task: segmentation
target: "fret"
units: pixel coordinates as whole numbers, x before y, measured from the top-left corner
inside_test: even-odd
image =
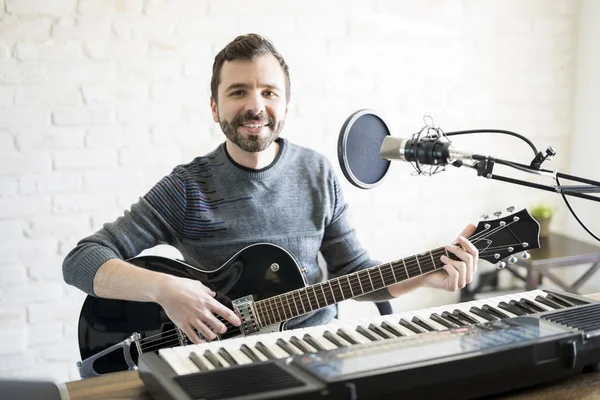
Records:
[[[382,271],[385,266],[387,266],[392,272],[391,276],[388,272],[386,275],[388,275],[387,280],[387,282],[384,278],[384,285],[387,286],[396,283],[395,277],[393,273],[393,269],[392,269],[391,265],[387,264],[386,265],[381,267]]]
[[[340,284],[340,280],[339,278],[335,278],[331,280],[330,281],[330,286],[333,294],[336,301],[337,302],[343,301],[345,299],[344,297],[343,290]]]
[[[369,269],[366,270],[367,274],[367,275],[369,279],[369,281],[371,285],[371,291],[376,289],[375,288],[375,287],[373,283],[372,278],[371,278]]]
[[[415,256],[415,258],[417,262],[418,268],[419,268],[420,274],[423,274],[418,258],[418,256]]]
[[[345,275],[346,279],[347,279],[349,288],[350,288],[351,296],[353,298],[355,297],[352,287],[351,280],[350,282],[350,277],[349,275]]]
[[[275,317],[275,313],[273,309],[273,308],[270,303],[270,298],[269,298],[264,301],[266,301],[266,305],[269,309],[273,317],[271,324],[275,323],[277,320],[276,315]]]
[[[323,294],[324,302],[325,305],[329,305],[330,303],[328,301],[326,294],[324,290],[323,284],[320,284],[321,290]]]
[[[300,304],[302,305],[303,310],[303,314],[306,314],[307,312],[304,306],[303,300],[302,297],[302,291],[304,290],[298,290],[297,292],[300,300]]]
[[[358,280],[361,291],[361,294],[364,294],[365,292],[362,285],[361,278],[359,273],[356,273],[357,279]]]
[[[268,316],[268,314],[265,315],[264,311],[264,304],[261,302],[255,302],[255,306],[257,310],[261,324],[262,328],[266,326],[271,325],[270,320],[271,319],[267,320]]]
[[[387,286],[382,273],[382,268],[380,267],[378,267],[382,282],[382,286]]]
[[[337,302],[335,297],[335,293],[334,293],[332,288],[331,285],[331,280],[329,280],[328,283],[329,288],[331,292],[333,299],[333,303],[336,303]]]
[[[338,278],[337,280],[339,288],[340,288],[340,292],[343,300],[345,300],[346,299],[344,295],[343,289],[341,285],[341,280]]]
[[[321,308],[320,304],[319,303],[318,298],[315,287],[313,286],[312,285],[313,291],[317,305],[317,308]]]
[[[296,293],[296,291],[292,291],[290,294],[296,310],[296,316],[301,315],[301,313],[297,305],[297,303],[294,297],[294,293]]]
[[[271,297],[273,304],[274,302],[274,305],[276,305],[276,310],[279,317],[279,320],[277,321],[284,321],[285,319],[286,318],[282,318],[279,308],[280,307],[276,304],[275,304],[275,297],[273,297],[272,299]]]
[[[437,269],[436,263],[434,259],[433,255],[431,251],[429,251],[429,252],[432,262],[434,270]]]
[[[278,309],[280,305],[281,307],[281,311],[283,318],[283,320],[285,320],[289,319],[285,305],[282,295],[278,295],[276,298],[278,303]]]
[[[401,260],[404,266],[407,277],[407,279],[411,277],[410,276],[408,272],[406,264],[404,259]]]
[[[306,300],[308,301],[308,305],[310,306],[311,311],[313,311],[312,303],[310,297],[309,298],[308,288],[305,288],[300,291],[302,300],[303,308],[304,306],[304,299],[302,296],[302,294],[305,294],[306,296]]]
[[[398,279],[397,279],[395,274],[394,267],[393,267],[391,262],[390,261],[389,266],[392,272],[393,278],[395,282],[398,282]]]
[[[373,290],[376,290],[381,288],[384,287],[384,283],[383,279],[382,279],[380,284],[377,280],[377,279],[381,279],[382,277],[380,274],[375,273],[375,271],[376,270],[378,270],[381,274],[381,270],[378,268],[380,267],[374,267],[369,269],[373,272],[374,272],[375,274],[372,279],[373,285]]]

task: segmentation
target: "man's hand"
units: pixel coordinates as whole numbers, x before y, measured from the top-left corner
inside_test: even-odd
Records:
[[[226,327],[215,315],[220,315],[235,326],[239,326],[241,322],[237,315],[223,304],[214,299],[215,293],[199,281],[171,276],[166,276],[160,284],[160,291],[156,302],[162,306],[170,320],[174,322],[189,338],[194,343],[200,343],[204,342],[193,329],[197,329],[208,341],[216,338],[216,333],[226,333]]]
[[[452,245],[446,246],[446,250],[457,256],[460,260],[454,260],[444,255],[440,260],[444,263],[443,270],[424,275],[422,284],[426,287],[438,288],[450,291],[455,291],[459,288],[461,289],[471,282],[477,269],[479,254],[477,248],[467,239],[476,229],[476,225],[470,224],[463,231],[456,241],[463,247]]]

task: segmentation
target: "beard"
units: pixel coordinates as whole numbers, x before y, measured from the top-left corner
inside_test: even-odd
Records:
[[[236,115],[232,121],[221,120],[220,123],[221,128],[226,137],[244,151],[249,152],[259,152],[268,148],[279,136],[284,124],[284,120],[279,121],[262,111],[256,115],[252,111],[248,111],[245,115],[240,114]],[[268,136],[251,134],[246,137],[238,131],[239,127],[248,122],[255,122],[263,125],[263,129],[269,129]]]

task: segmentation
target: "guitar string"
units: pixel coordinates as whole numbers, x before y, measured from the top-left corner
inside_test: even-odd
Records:
[[[411,275],[415,274],[415,276],[420,275],[421,271],[420,265],[418,261],[418,255],[406,257],[409,258],[415,258],[415,261],[410,261],[406,262],[406,258],[397,260],[387,263],[381,264],[377,266],[371,267],[372,270],[379,269],[382,278],[382,283],[385,284],[386,280],[385,278],[393,277],[395,282],[396,281],[389,271],[383,273],[383,269],[387,266],[391,266],[392,262],[398,264],[394,267],[391,267],[390,270],[393,268],[400,267],[399,262],[402,262],[403,266],[405,265],[407,270],[410,271],[405,279],[409,279]],[[491,235],[496,232],[505,228],[514,222],[510,222],[503,226],[499,226],[489,231],[485,230],[481,232],[481,235],[477,234],[471,236],[470,241],[475,244]],[[152,341],[156,341],[165,338],[164,334],[174,332],[173,335],[178,335],[177,330],[178,332],[179,328],[174,328],[174,329],[158,334],[153,335],[143,339],[139,340],[140,345],[143,343],[147,343]],[[285,306],[282,301],[277,302],[276,298],[285,296],[289,294],[274,296],[271,298],[265,299],[254,304],[260,303],[268,300],[271,302],[276,302],[275,307],[280,315],[280,310],[283,311],[284,316],[286,315]],[[227,329],[234,328],[240,329],[236,326],[235,326],[221,316],[217,315],[215,317],[226,326]],[[439,255],[446,252],[445,247],[440,247],[428,252],[422,253],[421,254],[431,253],[429,254],[433,255],[435,253],[442,252],[439,254],[435,254],[435,257]],[[358,273],[363,272],[363,275],[365,270],[350,274],[344,276],[345,279],[349,279],[352,277],[349,275],[356,275],[358,280],[362,279],[358,277]],[[271,319],[264,317],[269,315],[264,313],[267,311],[263,309],[263,314],[262,319]],[[507,248],[512,247],[517,245],[511,246],[501,246],[493,249],[503,248]],[[349,287],[353,292],[355,288],[351,282]],[[479,254],[490,253],[489,249],[487,249]],[[339,277],[328,281],[328,283],[334,280],[339,280],[343,277]],[[426,271],[425,273],[432,272],[440,268],[435,268],[430,271]],[[296,301],[292,298],[296,309],[298,310]],[[324,294],[323,299],[327,304],[327,298]],[[312,287],[324,284],[322,283],[314,285],[310,285]],[[286,302],[288,302],[288,308],[289,306],[289,299],[286,298]],[[302,298],[300,295],[301,304],[303,304]],[[320,305],[317,297],[317,306]],[[341,291],[342,297],[344,297],[343,291]],[[485,236],[484,238],[480,238],[479,236]],[[366,277],[370,277],[368,272]],[[183,336],[186,337],[186,335],[182,332]],[[307,288],[302,288],[299,290],[306,289]],[[386,276],[382,277],[384,273]],[[419,274],[416,274],[418,270]],[[270,308],[273,308],[272,304]],[[333,300],[335,301],[335,296]],[[377,279],[377,276],[374,277]],[[360,292],[363,290],[357,291]],[[312,302],[309,303],[312,305]],[[433,266],[435,267],[435,263]],[[311,311],[315,309],[313,308]]]

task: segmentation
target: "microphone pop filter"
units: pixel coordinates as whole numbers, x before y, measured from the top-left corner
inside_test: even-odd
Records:
[[[347,180],[355,186],[364,189],[371,189],[381,184],[388,171],[391,161],[381,158],[380,147],[386,136],[390,136],[390,132],[384,120],[372,111],[364,109],[357,111],[347,118],[341,129],[338,141],[338,159],[343,173]]]

